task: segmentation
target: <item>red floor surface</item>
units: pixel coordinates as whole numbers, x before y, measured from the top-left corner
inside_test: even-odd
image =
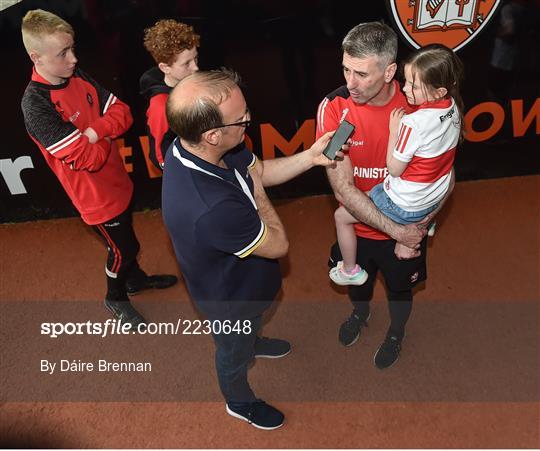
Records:
[[[55,378],[38,372],[40,353],[62,351],[74,358],[93,349],[77,348],[77,340],[40,338],[35,325],[43,319],[20,314],[22,307],[34,306],[34,312],[57,308],[58,300],[84,316],[89,310],[98,322],[108,318],[100,304],[104,293],[104,249],[95,236],[77,218],[0,226],[2,325],[0,432],[2,444],[48,447],[301,448],[423,447],[540,448],[539,329],[539,200],[540,176],[459,183],[440,218],[436,235],[429,245],[429,280],[415,296],[415,305],[400,361],[385,373],[375,369],[370,360],[385,332],[388,320],[382,283],[376,284],[371,325],[356,345],[346,349],[337,344],[337,328],[351,310],[343,290],[336,290],[328,281],[326,263],[328,249],[335,236],[332,215],[335,203],[329,195],[278,202],[278,211],[289,231],[290,255],[283,263],[284,279],[282,296],[265,328],[265,335],[278,335],[291,340],[294,352],[279,361],[257,362],[249,377],[257,393],[283,410],[287,418],[285,426],[274,432],[259,431],[225,414],[213,370],[212,344],[210,337],[169,337],[156,341],[130,341],[138,347],[132,352],[153,353],[155,370],[144,379],[135,375],[127,385],[120,379]],[[142,246],[141,265],[150,272],[178,272],[158,210],[135,215],[135,227]],[[166,320],[168,309],[179,309],[192,320],[198,318],[182,283],[170,290],[141,294],[133,300],[150,321]],[[110,352],[98,338],[88,346],[102,346],[101,353]]]

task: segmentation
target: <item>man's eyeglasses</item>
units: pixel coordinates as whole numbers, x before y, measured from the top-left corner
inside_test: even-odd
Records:
[[[251,122],[251,120],[246,120],[248,121],[243,121],[235,123],[219,125],[219,126],[212,127],[212,129],[217,128],[222,128],[232,126],[240,126],[246,128],[250,126]]]
[[[233,126],[238,126],[246,128],[250,126],[251,122],[251,115],[249,110],[248,110],[245,115],[244,117],[250,118],[247,120],[234,123],[226,124],[225,124],[214,126],[201,132],[201,133],[205,133],[209,130]]]

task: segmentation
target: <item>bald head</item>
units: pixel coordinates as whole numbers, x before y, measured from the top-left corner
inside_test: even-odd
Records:
[[[223,125],[223,116],[218,106],[225,101],[238,86],[240,79],[236,73],[226,70],[216,70],[212,71],[199,71],[181,80],[170,94],[167,103],[166,112],[170,128],[179,136],[186,141],[193,144],[198,144],[201,140],[201,135],[208,130]]]

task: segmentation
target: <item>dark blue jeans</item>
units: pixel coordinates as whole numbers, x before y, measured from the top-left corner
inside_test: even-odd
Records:
[[[250,387],[247,376],[248,366],[254,357],[257,334],[261,327],[262,320],[261,315],[251,319],[251,333],[247,334],[242,333],[220,334],[213,334],[216,346],[215,360],[218,379],[220,387],[226,402],[253,402],[257,399]]]

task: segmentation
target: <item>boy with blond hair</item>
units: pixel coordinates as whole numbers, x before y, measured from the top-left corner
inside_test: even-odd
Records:
[[[126,171],[114,140],[126,132],[132,124],[132,117],[128,106],[107,90],[102,87],[78,67],[74,49],[74,30],[65,20],[49,12],[38,9],[27,12],[22,21],[22,36],[24,45],[34,65],[31,80],[26,89],[21,104],[26,128],[30,136],[40,149],[46,161],[57,177],[85,223],[91,226],[104,241],[108,249],[108,256],[106,265],[107,289],[105,305],[117,319],[136,328],[145,327],[145,320],[131,305],[128,296],[147,288],[166,288],[176,283],[177,277],[168,275],[148,276],[139,266],[136,258],[140,247],[132,226],[131,202],[133,185]]]

